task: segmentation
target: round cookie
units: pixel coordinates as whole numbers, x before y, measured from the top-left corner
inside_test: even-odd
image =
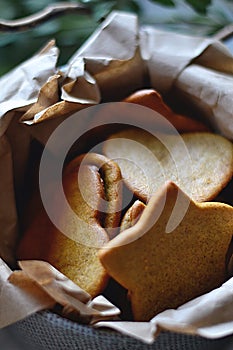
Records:
[[[77,167],[89,164],[90,165],[96,166],[101,175],[104,184],[105,196],[106,201],[102,210],[104,213],[103,227],[106,229],[111,240],[117,233],[118,235],[121,216],[122,202],[122,178],[120,169],[117,163],[108,158],[103,155],[95,153],[86,153],[88,154],[83,154],[75,158],[66,166],[65,170],[64,175],[77,171]]]
[[[193,199],[199,202],[211,200],[216,197],[221,190],[225,187],[232,177],[233,171],[233,147],[231,142],[225,138],[219,135],[207,132],[171,135],[161,134],[160,140],[148,132],[132,128],[113,134],[109,139],[105,141],[103,149],[104,154],[118,163],[124,180],[128,187],[144,202],[148,201],[151,197],[165,181],[173,181],[186,193]]]
[[[142,214],[142,213],[146,206],[145,204],[138,200],[136,200],[132,205],[126,212],[122,219],[120,227],[120,232],[121,232],[131,227],[136,224]]]
[[[199,121],[189,117],[173,112],[171,108],[165,103],[161,95],[156,90],[152,89],[143,89],[135,92],[123,100],[125,102],[133,103],[148,107],[164,116],[179,132],[194,132],[207,131],[208,129],[206,125]]]
[[[62,232],[51,223],[43,207],[36,211],[19,244],[17,251],[17,259],[22,260],[43,260],[48,262],[73,281],[93,297],[102,292],[106,285],[109,277],[101,264],[98,257],[98,252],[100,248],[110,240],[105,230],[101,225],[101,221],[102,201],[105,197],[104,185],[97,168],[93,165],[84,165],[80,169],[76,167],[75,171],[69,171],[65,172],[63,186],[66,197],[74,213],[66,212],[63,207],[62,203],[57,202],[55,197],[54,202],[58,212],[59,224],[63,223],[66,233]],[[79,184],[81,184],[83,196],[81,192],[80,186],[77,186],[77,175],[79,171]],[[85,202],[84,196],[89,198],[89,202]],[[79,220],[75,221],[73,216],[77,216]]]

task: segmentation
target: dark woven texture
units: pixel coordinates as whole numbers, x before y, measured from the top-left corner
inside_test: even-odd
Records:
[[[31,348],[35,346],[39,349],[44,350],[74,350],[78,349],[87,350],[91,349],[96,350],[171,350],[196,350],[219,349],[219,341],[213,341],[198,337],[166,332],[162,332],[151,346],[134,339],[109,330],[96,329],[67,320],[60,317],[55,314],[46,311],[33,315],[22,321],[16,323],[12,329],[15,335],[23,340]]]

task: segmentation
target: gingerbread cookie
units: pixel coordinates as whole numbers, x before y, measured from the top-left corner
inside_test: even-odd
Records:
[[[144,131],[133,128],[112,135],[104,144],[103,151],[106,156],[114,160],[120,167],[123,179],[127,185],[142,201],[146,202],[158,189],[166,181],[173,181],[193,199],[200,202],[204,201],[208,201],[216,197],[231,179],[233,172],[233,146],[231,142],[222,136],[212,133],[187,133],[180,135],[155,134],[156,136]]]
[[[134,319],[138,321],[144,321],[149,320],[164,309],[175,308],[188,301],[221,285],[226,277],[226,257],[233,233],[233,207],[225,204],[213,202],[199,203],[193,201],[172,182],[168,182],[153,195],[138,222],[133,226],[116,237],[100,250],[99,255],[100,261],[111,277],[127,289],[131,303]],[[177,213],[183,212],[183,217],[177,223],[177,215],[172,215],[175,204]]]

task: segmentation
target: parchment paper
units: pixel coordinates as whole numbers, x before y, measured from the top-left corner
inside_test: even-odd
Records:
[[[25,133],[23,126],[18,121],[20,117],[23,113],[32,103],[36,102],[39,90],[49,77],[55,73],[58,54],[58,50],[53,41],[50,41],[40,52],[5,75],[0,80],[0,88],[1,92],[0,101],[0,142],[1,146],[0,150],[1,154],[0,161],[0,175],[1,179],[0,186],[1,191],[0,208],[1,217],[0,222],[1,229],[0,234],[1,246],[0,244],[1,257],[12,266],[14,262],[14,249],[18,232],[17,205],[16,198],[21,190],[22,182],[24,175],[29,150],[29,146],[31,137],[29,133]],[[20,112],[15,112],[17,108]]]
[[[113,305],[102,296],[98,296],[92,300],[89,294],[84,291],[49,264],[42,261],[22,261],[20,264],[22,271],[19,270],[12,272],[6,264],[0,258],[0,329],[26,317],[35,312],[45,309],[52,309],[58,302],[62,308],[60,312],[62,315],[67,317],[71,314],[73,319],[87,323],[95,322],[98,320],[112,319],[120,313],[120,310]]]

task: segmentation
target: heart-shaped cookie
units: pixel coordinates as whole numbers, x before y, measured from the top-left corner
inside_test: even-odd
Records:
[[[152,196],[165,181],[173,181],[186,193],[193,199],[200,202],[213,199],[227,184],[232,177],[233,171],[233,147],[231,142],[222,136],[209,132],[177,134],[172,135],[166,134],[159,134],[153,135],[145,131],[133,128],[113,134],[104,144],[103,151],[106,156],[114,160],[120,167],[123,179],[127,185],[141,200],[146,201]]]

